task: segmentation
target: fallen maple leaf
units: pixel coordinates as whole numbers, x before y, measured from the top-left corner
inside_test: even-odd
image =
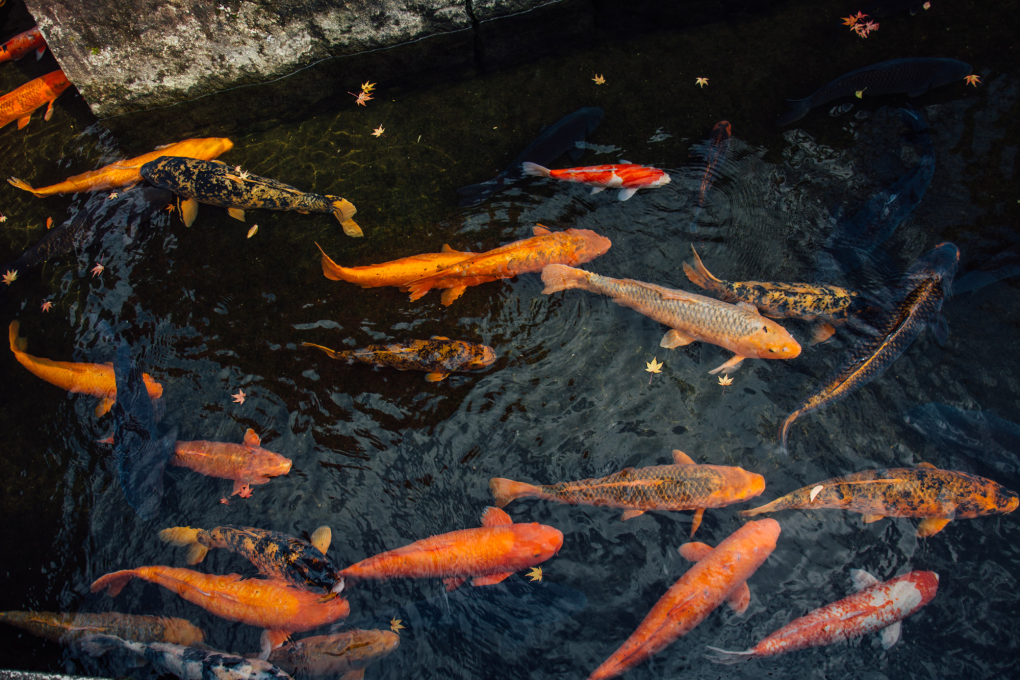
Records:
[[[652,374],[660,373],[663,363],[657,362],[657,358],[653,358],[652,362],[646,362],[646,371]],[[652,375],[650,375],[649,384],[651,383]]]
[[[600,85],[605,84],[606,81],[603,75],[599,74],[595,74],[597,75],[592,79],[597,85]]]
[[[48,312],[52,307],[52,302],[48,300],[47,300],[42,303],[41,308],[42,308],[42,312]]]
[[[105,266],[101,262],[97,262],[95,267],[91,270],[93,278],[94,277],[101,274],[105,271]]]
[[[17,279],[17,270],[9,270],[2,276],[2,281],[9,286]]]
[[[385,130],[385,129],[382,124],[372,132],[372,135],[378,138],[382,136]]]
[[[723,387],[723,395],[725,392],[725,388],[733,383],[733,379],[727,375],[719,376],[718,383],[720,385]]]
[[[348,93],[355,97],[356,97],[356,104],[358,105],[367,106],[366,102],[374,98],[371,95],[364,91],[357,94],[350,92]]]
[[[390,624],[390,629],[399,635],[399,630],[406,628],[402,624],[402,619],[392,618]]]
[[[0,223],[2,223],[6,222],[8,218],[5,215],[1,214],[0,215]]]
[[[108,199],[114,199],[118,197],[118,194],[115,192],[109,194]]]
[[[243,390],[239,390],[237,394],[230,395],[233,397],[235,403],[243,404],[246,396]]]
[[[236,493],[240,498],[250,498],[252,495],[252,488],[249,483],[241,487]]]
[[[536,582],[534,581],[542,582],[542,571],[541,567],[533,567],[527,574],[531,581]]]
[[[176,209],[174,205],[172,204],[168,204],[165,209],[170,213],[174,212],[175,208]]]
[[[981,81],[980,76],[976,75],[969,75],[965,77],[966,83],[972,85],[976,87]]]
[[[220,504],[228,505],[230,504],[229,500],[225,497],[222,497],[219,502],[220,502]]]
[[[371,93],[375,88],[377,84],[366,81],[366,83],[362,84],[362,91],[367,93]]]
[[[704,86],[708,84],[708,78],[704,77],[699,77],[697,78],[696,79],[696,85],[698,85],[703,88]]]

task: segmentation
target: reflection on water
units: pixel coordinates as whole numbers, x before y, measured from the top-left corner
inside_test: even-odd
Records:
[[[790,131],[771,128],[783,99],[840,71],[918,50],[927,36],[945,33],[937,13],[884,20],[879,34],[840,48],[830,64],[798,64],[769,45],[776,22],[814,42],[814,3],[791,4],[774,17],[653,34],[459,83],[386,92],[364,108],[347,101],[302,122],[230,133],[235,146],[222,160],[316,193],[350,197],[366,238],[346,238],[331,216],[250,211],[244,224],[207,205],[189,229],[161,203],[83,195],[37,199],[10,186],[3,193],[0,260],[11,262],[44,236],[47,216],[58,225],[91,214],[87,227],[0,293],[4,323],[17,318],[35,356],[101,363],[114,360],[117,334],[129,341],[141,366],[164,385],[164,425],[178,427],[178,439],[239,442],[252,427],[264,448],[292,459],[292,471],[222,505],[232,482],[169,467],[159,517],[143,521],[126,505],[107,438],[113,421],[94,417],[95,398],[69,395],[37,379],[8,357],[2,398],[4,588],[0,610],[113,611],[183,617],[202,627],[214,648],[249,654],[258,650],[260,629],[220,620],[166,590],[136,580],[114,599],[89,592],[89,583],[110,571],[152,564],[185,567],[184,555],[156,537],[164,527],[257,526],[301,537],[326,524],[333,530],[330,558],[343,566],[435,534],[479,526],[493,476],[546,484],[671,462],[670,450],[681,449],[699,463],[738,466],[766,477],[763,503],[817,481],[866,469],[932,464],[988,477],[1016,490],[1010,443],[988,417],[942,437],[932,408],[922,427],[916,409],[930,403],[1018,422],[1012,320],[1020,311],[1014,280],[1004,278],[944,303],[950,338],[943,349],[925,332],[885,375],[838,404],[796,421],[788,456],[777,445],[778,424],[831,372],[857,337],[850,330],[811,348],[809,321],[781,321],[805,349],[794,362],[748,360],[725,390],[707,372],[730,354],[705,342],[664,350],[661,325],[606,298],[574,290],[545,297],[537,273],[473,287],[448,308],[433,294],[413,303],[396,288],[365,289],[323,278],[315,241],[341,266],[363,265],[451,247],[478,252],[531,236],[534,224],[591,230],[612,240],[612,249],[584,267],[601,274],[694,291],[681,266],[694,242],[710,271],[721,279],[819,283],[816,259],[836,225],[917,166],[921,155],[897,111],[906,99],[866,100],[837,118],[817,109]],[[1018,551],[1014,514],[956,521],[931,539],[917,539],[912,519],[863,524],[856,514],[833,510],[783,512],[777,549],[750,580],[751,604],[742,616],[725,608],[626,677],[768,677],[1002,677],[1014,658]],[[497,585],[446,592],[437,579],[362,582],[348,589],[350,627],[381,630],[402,619],[401,646],[366,671],[370,678],[584,676],[609,657],[689,564],[676,551],[690,533],[691,512],[651,512],[622,523],[619,510],[520,499],[508,508],[514,522],[539,522],[563,531],[564,545],[534,584],[522,572]],[[955,27],[944,47],[986,77],[981,90],[952,85],[913,101],[930,125],[937,167],[925,196],[861,271],[826,282],[878,293],[934,245],[952,240],[968,272],[1014,242],[1016,134],[1008,124],[1020,91],[1018,74],[985,73],[996,58],[956,37]],[[883,580],[916,568],[940,573],[935,600],[904,623],[901,642],[884,652],[869,638],[726,669],[703,658],[706,645],[743,650],[796,617],[850,593],[849,570],[861,568]],[[626,161],[664,168],[673,181],[623,202],[583,186],[526,178],[478,205],[458,208],[456,188],[495,177],[549,124],[584,105],[606,110],[578,164]],[[125,150],[71,98],[58,103],[53,120],[0,131],[7,172],[41,186],[171,141],[152,131],[150,148]],[[346,349],[438,336],[489,345],[498,357],[489,369],[427,383],[423,373],[343,364],[301,344]],[[0,667],[103,673],[55,644],[4,626],[0,633]],[[734,136],[698,213],[708,133],[725,118]],[[697,537],[714,546],[742,525],[735,508],[708,512]],[[213,550],[199,568],[207,573],[251,573],[242,556]],[[35,74],[21,61],[0,71],[5,91]],[[996,441],[996,459],[979,455],[959,438]],[[738,44],[763,76],[725,55]],[[643,371],[653,357],[666,364],[658,375]],[[606,85],[591,83],[592,71],[606,74]],[[884,35],[904,46],[891,55]]]

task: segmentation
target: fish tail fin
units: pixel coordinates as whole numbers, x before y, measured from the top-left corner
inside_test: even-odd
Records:
[[[542,280],[545,285],[542,294],[550,294],[564,290],[581,287],[584,281],[587,277],[587,272],[564,265],[556,264],[552,264],[546,266],[542,271]]]
[[[741,511],[738,513],[744,517],[749,517],[764,514],[783,509],[782,504],[786,499],[785,496],[759,507]]]
[[[694,268],[686,262],[683,263],[683,268],[689,280],[696,285],[704,289],[713,290],[717,287],[714,284],[722,283],[719,279],[710,273],[704,265],[700,257],[692,244],[692,251],[694,258]]]
[[[724,650],[710,646],[706,647],[714,653],[705,655],[706,658],[714,662],[726,665],[730,665],[743,662],[754,657],[755,653],[750,650],[740,652]]]
[[[208,547],[200,543],[194,543],[189,549],[186,555],[186,562],[190,565],[194,565],[202,562],[210,549]]]
[[[492,478],[490,481],[490,489],[494,497],[497,508],[504,508],[508,503],[522,496],[536,496],[542,493],[540,489],[533,485],[502,478]]]
[[[158,535],[163,542],[179,547],[189,546],[197,542],[199,533],[201,529],[189,527],[172,527],[160,531]]]
[[[25,181],[15,177],[11,177],[7,180],[10,184],[19,189],[30,192],[37,197],[41,198],[46,196],[45,192],[36,191],[30,184]]]
[[[15,353],[27,351],[27,339],[19,336],[20,322],[16,320],[11,322],[9,329],[10,350]]]
[[[327,255],[319,244],[315,242],[315,244],[322,254],[321,264],[323,273],[326,278],[334,281],[345,280],[343,276],[343,268],[339,266]]]
[[[522,166],[523,173],[527,175],[541,177],[550,177],[552,172],[548,169],[542,166],[532,162],[524,162]]]
[[[363,231],[357,223],[353,220],[353,216],[356,212],[356,208],[351,202],[346,199],[332,196],[326,196],[331,202],[333,213],[340,223],[346,235],[353,237],[363,237]]]
[[[780,428],[779,435],[783,453],[788,455],[787,440],[790,427],[801,413],[801,410],[796,410],[789,415],[784,421]]]
[[[341,360],[348,359],[350,354],[349,352],[341,351],[339,352],[326,347],[311,343],[301,343],[305,346],[316,348],[324,352],[332,358]]]
[[[106,589],[109,596],[114,597],[118,595],[129,581],[137,575],[136,570],[123,570],[104,575],[96,580],[90,587],[90,592],[97,593]]]
[[[798,100],[787,100],[787,103],[790,108],[788,112],[779,117],[776,121],[776,125],[782,127],[798,120],[804,117],[811,110],[811,97]]]

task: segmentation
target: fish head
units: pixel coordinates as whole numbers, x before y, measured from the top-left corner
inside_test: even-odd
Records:
[[[765,359],[781,359],[785,360],[796,358],[801,352],[801,346],[786,329],[772,320],[758,315],[757,319],[758,323],[757,327],[750,335],[743,340],[750,345],[754,352],[750,356]]]
[[[220,155],[232,149],[234,145],[230,139],[226,138],[206,138],[196,141],[200,142],[202,157],[211,159],[216,158]]]
[[[554,556],[562,546],[563,540],[563,533],[552,527],[536,523],[512,525],[514,533],[514,556],[529,566],[543,562]]]
[[[937,592],[939,581],[939,575],[931,571],[916,571],[910,573],[910,581],[921,595],[921,606],[925,605],[933,599]]]
[[[747,471],[739,467],[723,466],[718,466],[718,471],[722,477],[719,494],[729,502],[739,502],[753,498],[761,494],[765,488],[765,481],[762,475]]]
[[[478,370],[490,366],[497,358],[494,350],[490,347],[486,345],[479,345],[471,354],[469,359],[463,368],[466,370]]]
[[[161,641],[186,646],[191,646],[204,641],[204,632],[189,621],[178,618],[165,618],[163,621],[164,629]]]
[[[396,633],[386,630],[356,630],[352,636],[341,647],[341,651],[346,651],[348,661],[353,663],[360,661],[365,665],[392,652],[399,646],[400,638]]]
[[[609,250],[612,244],[609,239],[590,230],[584,229],[569,229],[568,232],[575,237],[576,245],[576,250],[574,251],[571,263],[575,264],[584,263],[604,254]]]
[[[722,140],[730,138],[732,133],[731,130],[731,124],[727,121],[724,120],[717,123],[713,128],[710,134],[710,139]]]
[[[259,467],[259,473],[265,477],[272,477],[286,475],[290,472],[292,465],[292,461],[284,456],[272,452],[266,451],[270,455],[266,457],[265,462]]]
[[[1020,504],[1020,497],[1014,492],[1001,486],[996,489],[995,500],[995,506],[998,512],[1005,514],[1013,512]]]

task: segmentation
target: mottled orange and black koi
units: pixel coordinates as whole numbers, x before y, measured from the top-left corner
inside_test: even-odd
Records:
[[[204,640],[204,632],[185,619],[140,615],[133,615],[114,612],[92,613],[61,613],[22,611],[0,612],[0,621],[22,629],[48,640],[65,644],[74,643],[86,636],[101,634],[112,635],[141,642],[161,642],[188,646],[200,643]]]
[[[479,370],[491,365],[496,359],[495,351],[486,345],[452,340],[437,335],[428,340],[413,340],[403,344],[372,345],[356,350],[337,351],[311,343],[301,344],[319,349],[335,359],[391,367],[400,370],[410,370],[427,371],[426,380],[433,382],[442,380],[452,372]]]
[[[869,336],[849,349],[843,360],[822,386],[787,417],[780,429],[780,437],[784,450],[790,426],[800,416],[841,400],[883,374],[910,345],[927,325],[932,325],[939,343],[944,343],[949,332],[940,311],[958,264],[959,251],[955,245],[944,242],[919,259],[906,274],[887,307],[880,315],[875,326],[877,333]]]
[[[287,582],[305,589],[325,593],[340,593],[345,585],[339,569],[325,553],[331,541],[331,532],[327,526],[319,529],[311,536],[311,543],[284,533],[248,527],[222,526],[208,531],[190,527],[175,527],[160,531],[160,538],[165,542],[178,546],[190,546],[186,561],[191,565],[201,562],[211,548],[222,548],[241,555],[250,561],[262,575]]]
[[[941,531],[949,521],[1011,512],[1017,509],[1020,499],[1017,494],[988,479],[965,473],[938,469],[927,463],[921,463],[918,467],[871,470],[831,479],[799,489],[764,506],[740,512],[744,517],[790,509],[843,509],[863,514],[865,523],[877,521],[885,517],[901,517],[924,518],[917,531],[918,537],[928,537]]]

